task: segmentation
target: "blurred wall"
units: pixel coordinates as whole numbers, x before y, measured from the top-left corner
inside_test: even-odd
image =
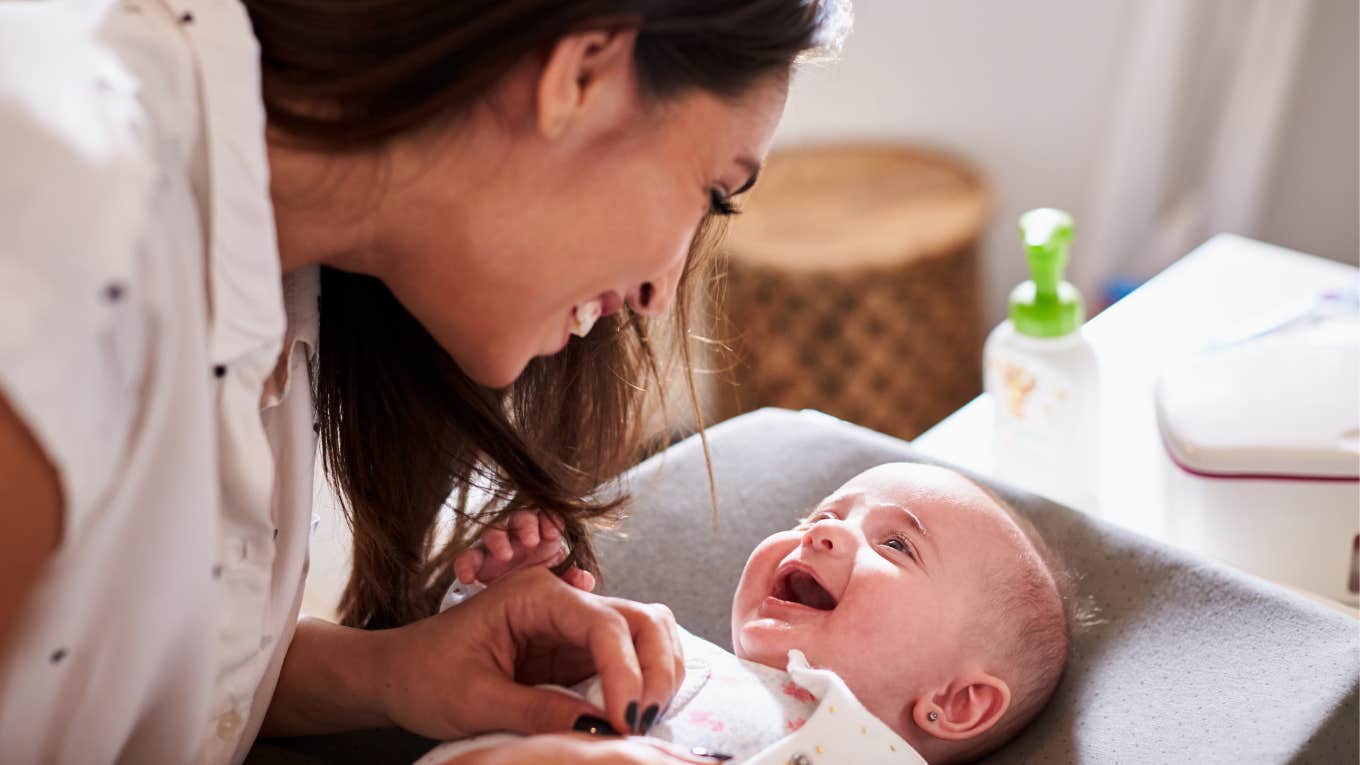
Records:
[[[1360,87],[1360,53],[1356,53],[1360,32],[1360,4],[1353,0],[1316,0],[1297,74],[1296,85],[1277,153],[1273,185],[1259,238],[1281,245],[1354,264],[1360,256],[1357,243],[1360,239]]]
[[[1160,128],[1170,151],[1192,144],[1174,131],[1200,129],[1200,141],[1220,142],[1223,129],[1183,102],[1200,96],[1175,80],[1205,80],[1200,63],[1224,42],[1211,33],[1247,6],[1197,0],[1163,0],[1159,17],[1137,0],[1029,0],[1020,4],[981,0],[855,0],[856,25],[839,62],[799,73],[775,145],[833,140],[906,140],[953,150],[979,165],[992,181],[996,211],[983,243],[985,317],[990,324],[1003,318],[1007,291],[1026,276],[1014,229],[1018,214],[1034,206],[1059,206],[1074,212],[1079,225],[1074,268],[1089,301],[1106,277],[1123,272],[1140,278],[1166,265],[1167,255],[1134,264],[1139,232],[1115,231],[1118,253],[1082,253],[1083,234],[1118,212],[1097,208],[1128,168],[1110,155],[1138,142],[1140,68],[1157,56],[1158,19],[1169,19],[1183,28],[1166,30],[1173,52],[1186,52],[1184,69],[1145,87],[1164,89],[1168,112]],[[1306,19],[1304,39],[1285,75],[1292,78],[1278,127],[1255,144],[1279,142],[1255,226],[1234,225],[1238,232],[1344,260],[1356,258],[1356,0],[1269,0],[1297,4]],[[1199,211],[1198,224],[1163,248],[1181,254],[1218,228]],[[1183,189],[1166,189],[1167,200],[1149,200],[1152,215],[1176,206]],[[1168,152],[1165,161],[1174,165],[1184,160]],[[1133,125],[1116,124],[1122,113]],[[1110,235],[1093,237],[1109,245]]]

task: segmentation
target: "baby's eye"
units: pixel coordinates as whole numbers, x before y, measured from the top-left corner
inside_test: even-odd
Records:
[[[829,511],[819,511],[821,512],[816,512],[806,517],[800,521],[800,526],[806,525],[810,525],[822,520],[832,519],[836,518],[835,514]]]
[[[907,555],[913,559],[916,557],[914,551],[909,543],[903,538],[899,536],[894,536],[883,542],[883,545],[890,548]]]

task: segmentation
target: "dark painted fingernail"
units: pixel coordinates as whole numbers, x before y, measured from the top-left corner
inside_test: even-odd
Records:
[[[586,714],[578,717],[573,726],[572,730],[598,736],[615,736],[619,735],[609,722],[601,718],[591,715]]]
[[[693,747],[690,751],[693,756],[709,758],[718,761],[727,761],[733,759],[732,755],[727,754],[710,750],[703,747]]]
[[[640,732],[645,735],[651,729],[655,722],[660,711],[660,707],[656,704],[652,704],[643,712],[640,723]]]
[[[625,712],[625,719],[632,733],[640,733],[638,725],[638,713],[639,707],[638,702],[632,701],[627,706]]]
[[[653,296],[655,288],[651,282],[646,282],[641,285],[639,293],[639,301],[642,307],[645,308],[649,306]]]

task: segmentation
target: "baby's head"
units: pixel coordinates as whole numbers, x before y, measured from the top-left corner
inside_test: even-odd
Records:
[[[1067,658],[1068,636],[1063,598],[1045,548],[1030,526],[992,495],[954,471],[919,464],[897,463],[879,466],[857,476],[829,496],[795,529],[771,535],[755,548],[747,563],[733,603],[733,644],[738,656],[783,669],[789,649],[801,649],[812,665],[834,670],[870,711],[893,727],[931,763],[967,761],[1008,741],[1038,713],[1056,686]]]

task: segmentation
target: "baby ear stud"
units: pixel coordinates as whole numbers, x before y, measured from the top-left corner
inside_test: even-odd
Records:
[[[939,716],[936,711],[930,711],[927,716],[929,721],[934,722],[938,720]]]

